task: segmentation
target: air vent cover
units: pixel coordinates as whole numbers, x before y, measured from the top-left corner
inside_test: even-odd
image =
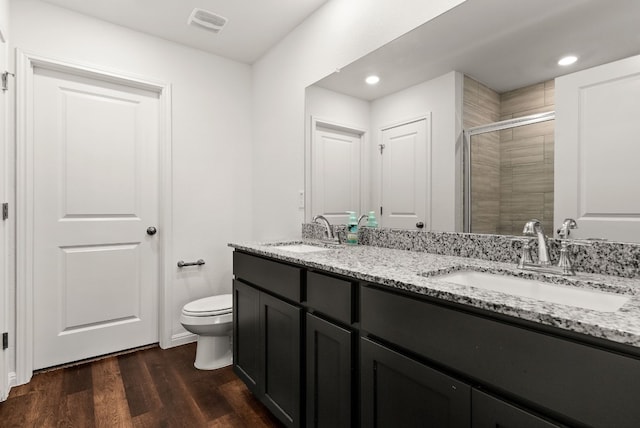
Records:
[[[219,33],[227,22],[227,18],[221,16],[209,11],[199,8],[195,8],[192,12],[188,20],[188,25],[196,25],[207,30],[211,31],[215,33]]]

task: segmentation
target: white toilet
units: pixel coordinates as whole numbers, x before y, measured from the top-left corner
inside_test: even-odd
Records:
[[[186,330],[198,335],[197,343],[196,358],[194,365],[197,369],[206,370],[211,370],[227,366],[232,363],[232,355],[231,338],[233,321],[232,308],[232,294],[226,294],[208,297],[190,302],[183,307],[180,319],[181,323]]]

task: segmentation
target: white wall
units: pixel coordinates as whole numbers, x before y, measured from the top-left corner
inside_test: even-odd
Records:
[[[373,101],[371,107],[372,147],[378,147],[382,128],[431,114],[431,131],[430,176],[431,190],[430,213],[432,231],[454,231],[462,225],[456,225],[456,213],[460,211],[462,196],[459,186],[462,166],[460,159],[461,154],[456,144],[461,137],[461,117],[459,107],[462,101],[461,84],[463,77],[459,72],[451,72],[439,77]],[[380,162],[372,161],[372,195],[375,206],[379,206],[380,186]]]
[[[166,82],[172,84],[173,192],[173,263],[180,259],[188,261],[203,258],[207,263],[202,269],[176,270],[171,286],[172,334],[179,335],[184,332],[178,321],[181,307],[188,301],[208,295],[231,291],[231,250],[226,246],[229,241],[248,240],[252,238],[251,223],[251,70],[249,66],[90,18],[37,1],[13,0],[11,4],[12,47],[43,56],[77,62]]]
[[[368,129],[370,120],[370,102],[363,100],[313,85],[306,88],[305,108],[307,113],[305,123],[305,129],[308,129],[311,117],[319,118],[330,121],[336,124],[354,127],[361,129]]]
[[[304,105],[305,87],[423,23],[461,3],[464,0],[406,0],[401,3],[385,0],[331,0],[312,15],[253,65],[253,177],[254,239],[299,238],[303,214],[297,203],[298,191],[304,188]]]

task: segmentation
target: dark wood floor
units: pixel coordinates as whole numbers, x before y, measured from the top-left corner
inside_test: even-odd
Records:
[[[155,427],[280,427],[279,423],[253,396],[233,373],[230,367],[211,371],[201,371],[194,368],[195,343],[165,350],[156,347],[122,355],[109,357],[81,365],[54,370],[34,375],[30,384],[12,388],[8,399],[0,404],[0,427],[82,427]]]

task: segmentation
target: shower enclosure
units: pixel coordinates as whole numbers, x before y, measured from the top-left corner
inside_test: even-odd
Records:
[[[533,218],[541,220],[547,233],[553,234],[554,174],[554,125],[555,113],[551,111],[521,117],[469,128],[464,131],[465,153],[464,161],[465,185],[465,206],[464,228],[465,232],[515,235],[521,235],[524,223]]]

